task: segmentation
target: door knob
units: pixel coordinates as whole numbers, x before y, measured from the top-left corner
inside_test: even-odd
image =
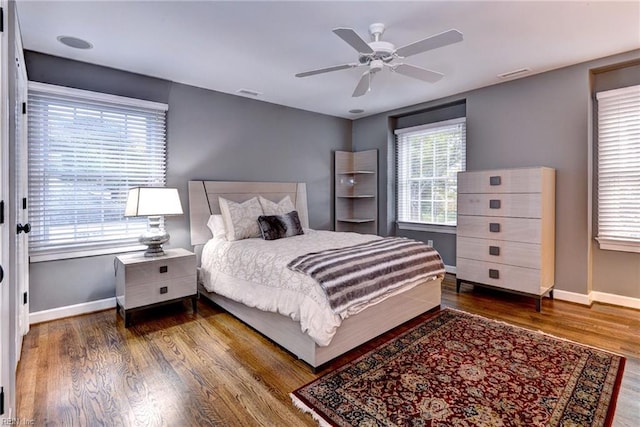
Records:
[[[18,225],[17,223],[17,233],[20,234],[21,232],[28,233],[31,231],[31,227],[29,223],[27,223],[23,225],[19,223]]]

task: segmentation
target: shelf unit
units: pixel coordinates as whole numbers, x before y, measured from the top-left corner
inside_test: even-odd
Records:
[[[377,195],[377,179],[378,155],[377,150],[369,150],[365,151],[355,152],[335,151],[335,230],[355,232],[367,234],[377,234],[378,225],[377,220],[378,216]]]

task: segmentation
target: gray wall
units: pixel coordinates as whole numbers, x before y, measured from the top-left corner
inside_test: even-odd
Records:
[[[30,52],[26,52],[27,70],[31,80],[168,103],[168,164],[167,185],[179,188],[185,216],[168,218],[167,226],[172,238],[167,247],[190,247],[189,232],[187,180],[194,179],[281,181],[301,181],[307,183],[310,227],[328,230],[333,222],[332,171],[333,150],[351,150],[351,121],[188,86],[116,70]],[[113,297],[115,294],[115,280],[113,272],[113,255],[35,263],[30,265],[31,312]]]
[[[591,290],[590,257],[591,237],[589,233],[589,152],[590,69],[638,58],[640,50],[629,53],[573,66],[472,91],[448,98],[357,120],[353,125],[353,150],[380,149],[380,180],[379,203],[381,234],[392,234],[394,230],[393,195],[393,172],[392,163],[393,141],[391,130],[397,116],[456,101],[466,98],[467,120],[467,170],[536,166],[549,166],[557,169],[556,208],[556,289],[584,294]],[[612,288],[610,283],[595,283],[592,289],[640,298],[637,257],[627,254],[611,253],[616,260],[614,270],[623,272],[615,276],[619,282]],[[452,238],[448,235],[412,233],[425,239],[432,238],[437,249]],[[598,262],[614,264],[611,260],[602,259]],[[451,265],[451,258],[444,261]]]

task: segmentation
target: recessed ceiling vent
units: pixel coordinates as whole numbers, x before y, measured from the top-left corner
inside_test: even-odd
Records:
[[[531,72],[531,68],[522,68],[520,69],[519,69],[500,74],[499,73],[497,77],[501,79],[509,79],[513,78],[520,77]]]
[[[69,47],[79,49],[90,49],[94,46],[89,42],[85,40],[78,38],[70,36],[58,36],[57,39],[59,42]]]
[[[359,114],[364,113],[364,110],[362,109],[353,109],[349,110],[349,113],[354,114]]]
[[[238,94],[250,96],[255,97],[257,97],[261,95],[261,93],[253,90],[245,89],[240,89],[236,91]]]

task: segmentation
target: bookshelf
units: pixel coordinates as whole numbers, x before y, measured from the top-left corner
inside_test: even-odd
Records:
[[[378,156],[377,149],[357,152],[335,151],[335,230],[355,232],[366,234],[377,234],[377,209],[377,174]]]

